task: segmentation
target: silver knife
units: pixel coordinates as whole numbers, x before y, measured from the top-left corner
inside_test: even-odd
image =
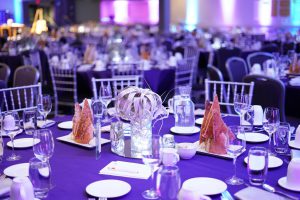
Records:
[[[299,198],[285,193],[280,191],[278,191],[273,187],[267,184],[263,184],[263,188],[267,191],[274,193],[276,193],[287,198],[294,200],[299,200]]]

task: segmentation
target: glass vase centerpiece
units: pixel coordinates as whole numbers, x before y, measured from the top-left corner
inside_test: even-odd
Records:
[[[119,93],[116,99],[116,105],[115,105],[118,118],[129,120],[131,124],[131,157],[142,157],[141,153],[151,148],[152,126],[158,121],[168,117],[168,113],[164,106],[162,105],[162,101],[160,96],[149,89],[144,89],[136,87],[127,87]]]

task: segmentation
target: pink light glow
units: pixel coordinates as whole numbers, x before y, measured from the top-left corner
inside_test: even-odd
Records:
[[[272,6],[272,0],[260,0],[258,3],[258,20],[260,25],[262,25],[266,26],[271,24],[272,20],[271,12]]]
[[[113,22],[120,24],[133,24],[137,23],[148,24],[157,24],[159,20],[159,0],[146,0],[132,1],[126,0],[113,0],[115,1],[107,0],[102,0],[100,3],[100,18],[102,22],[111,22],[110,19],[113,19]]]
[[[236,1],[237,0],[221,0],[221,6],[223,18],[223,21],[225,25],[233,25],[234,17],[234,12]]]

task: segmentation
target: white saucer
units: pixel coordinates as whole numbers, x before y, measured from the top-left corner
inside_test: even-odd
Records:
[[[29,163],[22,163],[20,164],[16,164],[6,168],[3,173],[7,176],[12,177],[24,177],[29,176]]]
[[[21,138],[19,139],[15,139],[14,142],[14,148],[28,148],[33,146],[34,145],[33,142],[33,138]],[[10,140],[8,143],[7,141],[7,146],[12,148],[12,143]],[[39,142],[36,139],[35,144]]]
[[[278,182],[279,185],[284,188],[292,191],[300,192],[300,186],[298,187],[292,187],[288,185],[287,184],[287,177],[283,177],[279,179]]]
[[[293,148],[300,149],[300,145],[297,145],[295,142],[295,140],[293,140],[289,142],[289,146]]]
[[[114,198],[122,196],[126,194],[131,190],[131,186],[126,182],[118,180],[109,179],[107,180],[103,180],[94,182],[90,184],[86,187],[86,192],[90,195],[95,197],[108,198]]]
[[[189,129],[179,128],[174,126],[174,127],[171,128],[170,131],[177,134],[184,135],[189,135],[197,133],[200,133],[200,128],[195,126],[193,128]]]
[[[58,128],[70,130],[72,130],[73,122],[71,121],[64,121],[66,122],[62,122],[58,124]]]
[[[280,167],[283,163],[283,162],[280,158],[273,156],[269,156],[268,164],[268,168],[273,168]],[[248,164],[248,157],[245,157],[244,160],[245,163]]]
[[[47,128],[53,126],[56,122],[53,120],[46,120],[46,122],[45,122],[42,120],[38,120],[37,123],[37,127],[40,128]]]
[[[199,125],[202,125],[203,121],[204,118],[199,118],[195,120],[195,123]]]
[[[246,133],[245,134],[245,141],[248,142],[253,143],[264,142],[269,140],[269,136],[268,136],[264,134],[252,132],[248,132]],[[240,139],[244,139],[239,135],[236,136]]]
[[[192,178],[187,180],[183,183],[182,188],[188,190],[192,191],[196,191],[201,194],[206,195],[214,195],[219,194],[223,192],[227,189],[227,184],[222,181],[217,179],[205,177],[195,177],[197,178]]]

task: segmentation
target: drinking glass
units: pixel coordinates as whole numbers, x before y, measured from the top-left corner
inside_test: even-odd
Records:
[[[148,139],[152,140],[150,142],[151,145],[149,149],[147,150],[142,151],[142,157],[143,163],[149,167],[151,171],[151,189],[149,189],[143,192],[142,195],[145,199],[155,199],[159,198],[159,196],[156,190],[155,191],[153,180],[154,182],[154,175],[155,167],[156,169],[159,165],[161,160],[160,158],[161,138],[159,135],[153,135]]]
[[[249,96],[247,94],[237,93],[236,95],[235,93],[234,100],[234,107],[235,111],[240,117],[240,125],[244,124],[243,123],[245,113],[248,111],[249,107]]]
[[[250,184],[255,185],[262,185],[265,181],[267,175],[268,167],[268,153],[265,147],[251,147],[248,154],[248,161],[247,168],[249,179]]]
[[[170,134],[164,134],[162,140],[163,148],[174,148],[176,147],[175,138],[174,140],[174,135]]]
[[[41,199],[43,199],[47,197],[48,195],[48,193],[52,186],[51,185],[51,168],[49,162],[44,162],[35,157],[29,160],[29,178],[33,185],[35,197]]]
[[[101,148],[101,118],[103,114],[103,105],[100,99],[92,98],[92,107],[93,115],[94,123],[93,121],[94,127],[94,134],[96,145],[96,159],[98,159],[100,158]]]
[[[227,134],[226,146],[227,152],[227,153],[232,156],[233,156],[234,174],[233,176],[227,179],[226,178],[226,183],[230,184],[231,185],[240,185],[244,183],[244,181],[236,176],[236,160],[238,155],[241,154],[246,147],[246,145],[244,127],[240,126],[231,126],[228,131],[232,131]]]
[[[110,85],[101,85],[100,90],[100,99],[102,103],[103,103],[105,107],[104,118],[103,122],[109,122],[108,114],[107,112],[108,106],[112,99],[112,93]]]
[[[2,162],[4,153],[4,142],[2,136],[2,134],[0,134],[0,164]]]
[[[274,155],[271,150],[271,141],[273,133],[275,133],[280,123],[280,116],[279,109],[277,108],[271,107],[267,107],[266,109],[265,107],[264,114],[263,127],[265,131],[269,134],[269,140],[268,151],[270,155]]]
[[[277,130],[274,135],[274,142],[275,152],[279,154],[285,154],[288,150],[288,142],[289,138],[290,124],[285,122],[280,122],[279,126]]]
[[[15,154],[14,147],[14,138],[20,131],[19,117],[17,112],[6,112],[5,114],[4,112],[3,119],[2,128],[5,134],[9,136],[11,140],[12,146],[12,153],[8,158],[7,156],[7,161],[15,161],[20,159],[22,157],[19,155]]]
[[[32,109],[28,110],[24,110],[23,113],[23,127],[24,129],[26,134],[29,135],[33,135],[34,132],[37,128],[37,114],[35,109]]]
[[[46,120],[47,116],[50,112],[52,108],[52,104],[51,97],[50,95],[39,95],[37,100],[38,102],[37,101],[38,112],[43,116],[44,124],[43,126],[46,126]]]
[[[34,144],[33,149],[34,155],[39,159],[45,162],[49,162],[48,161],[52,156],[54,152],[54,141],[51,130],[47,129],[42,129],[34,132],[33,139]]]

